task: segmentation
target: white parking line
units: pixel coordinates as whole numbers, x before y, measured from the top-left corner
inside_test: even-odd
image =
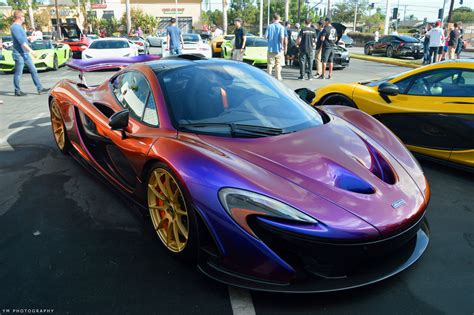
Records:
[[[228,286],[229,295],[232,308],[234,315],[254,315],[256,314],[251,295],[249,291],[245,289],[239,288],[232,286]]]

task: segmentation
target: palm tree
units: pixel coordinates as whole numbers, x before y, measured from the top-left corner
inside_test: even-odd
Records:
[[[227,10],[228,4],[227,0],[222,0],[223,12],[223,29],[225,36],[227,33],[227,24],[228,26],[227,19]]]
[[[131,19],[130,4],[130,0],[126,0],[126,22],[127,34],[129,34],[131,29]]]

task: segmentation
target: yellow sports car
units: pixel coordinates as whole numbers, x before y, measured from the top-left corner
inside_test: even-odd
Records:
[[[315,95],[309,91],[305,95],[306,99],[311,101],[311,105],[343,105],[355,107],[377,118],[396,134],[407,146],[412,151],[419,154],[453,163],[473,169],[474,165],[474,60],[464,59],[446,62],[429,65],[380,80],[347,84],[331,84],[316,90]]]
[[[212,51],[213,57],[220,57],[221,55],[222,49],[222,45],[224,41],[228,40],[232,40],[234,37],[234,35],[219,35],[221,36],[217,36],[211,40],[210,44],[211,44]]]

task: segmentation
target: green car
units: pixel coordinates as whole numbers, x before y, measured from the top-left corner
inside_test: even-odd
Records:
[[[35,56],[32,58],[37,70],[45,70],[49,69],[56,70],[70,59],[71,55],[71,51],[68,44],[55,43],[45,40],[38,40],[30,43],[30,47],[35,51]],[[12,48],[7,49],[2,49],[0,56],[0,71],[7,72],[14,72],[15,64],[12,54]]]
[[[268,42],[266,39],[255,36],[249,36],[247,37],[245,53],[243,59],[243,61],[249,64],[257,66],[263,66],[267,64],[267,58]],[[222,45],[222,54],[223,58],[227,59],[231,59],[232,55],[232,51],[234,43],[234,39],[230,40],[226,40]]]

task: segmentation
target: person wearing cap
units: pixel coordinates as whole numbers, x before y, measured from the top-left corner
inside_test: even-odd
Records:
[[[284,62],[284,44],[285,32],[284,28],[280,23],[280,16],[277,12],[273,16],[273,23],[268,26],[266,32],[265,37],[268,41],[267,64],[267,70],[268,74],[272,75],[273,69],[275,67],[275,75],[278,81],[282,81],[281,71],[282,69],[282,65]]]
[[[175,17],[170,19],[170,24],[167,28],[166,30],[167,34],[167,47],[170,54],[171,55],[179,55],[181,54],[181,50],[184,44],[182,34],[180,30],[176,25],[176,21]]]
[[[233,60],[242,61],[245,51],[247,35],[247,31],[246,30],[242,25],[242,19],[240,18],[235,18],[234,21],[235,28],[234,33],[234,40],[235,42],[234,47],[232,51],[232,58]]]
[[[430,30],[426,33],[426,36],[429,36],[429,62],[432,63],[436,63],[438,59],[438,54],[441,54],[443,49],[444,32],[441,28],[441,23],[438,19],[435,24],[435,27]]]
[[[334,55],[334,49],[336,45],[337,36],[337,32],[335,28],[331,24],[331,20],[328,16],[325,20],[325,26],[321,32],[320,38],[322,42],[322,71],[320,79],[325,79],[326,65],[329,65],[329,74],[327,78],[330,79],[332,78],[333,65]]]

